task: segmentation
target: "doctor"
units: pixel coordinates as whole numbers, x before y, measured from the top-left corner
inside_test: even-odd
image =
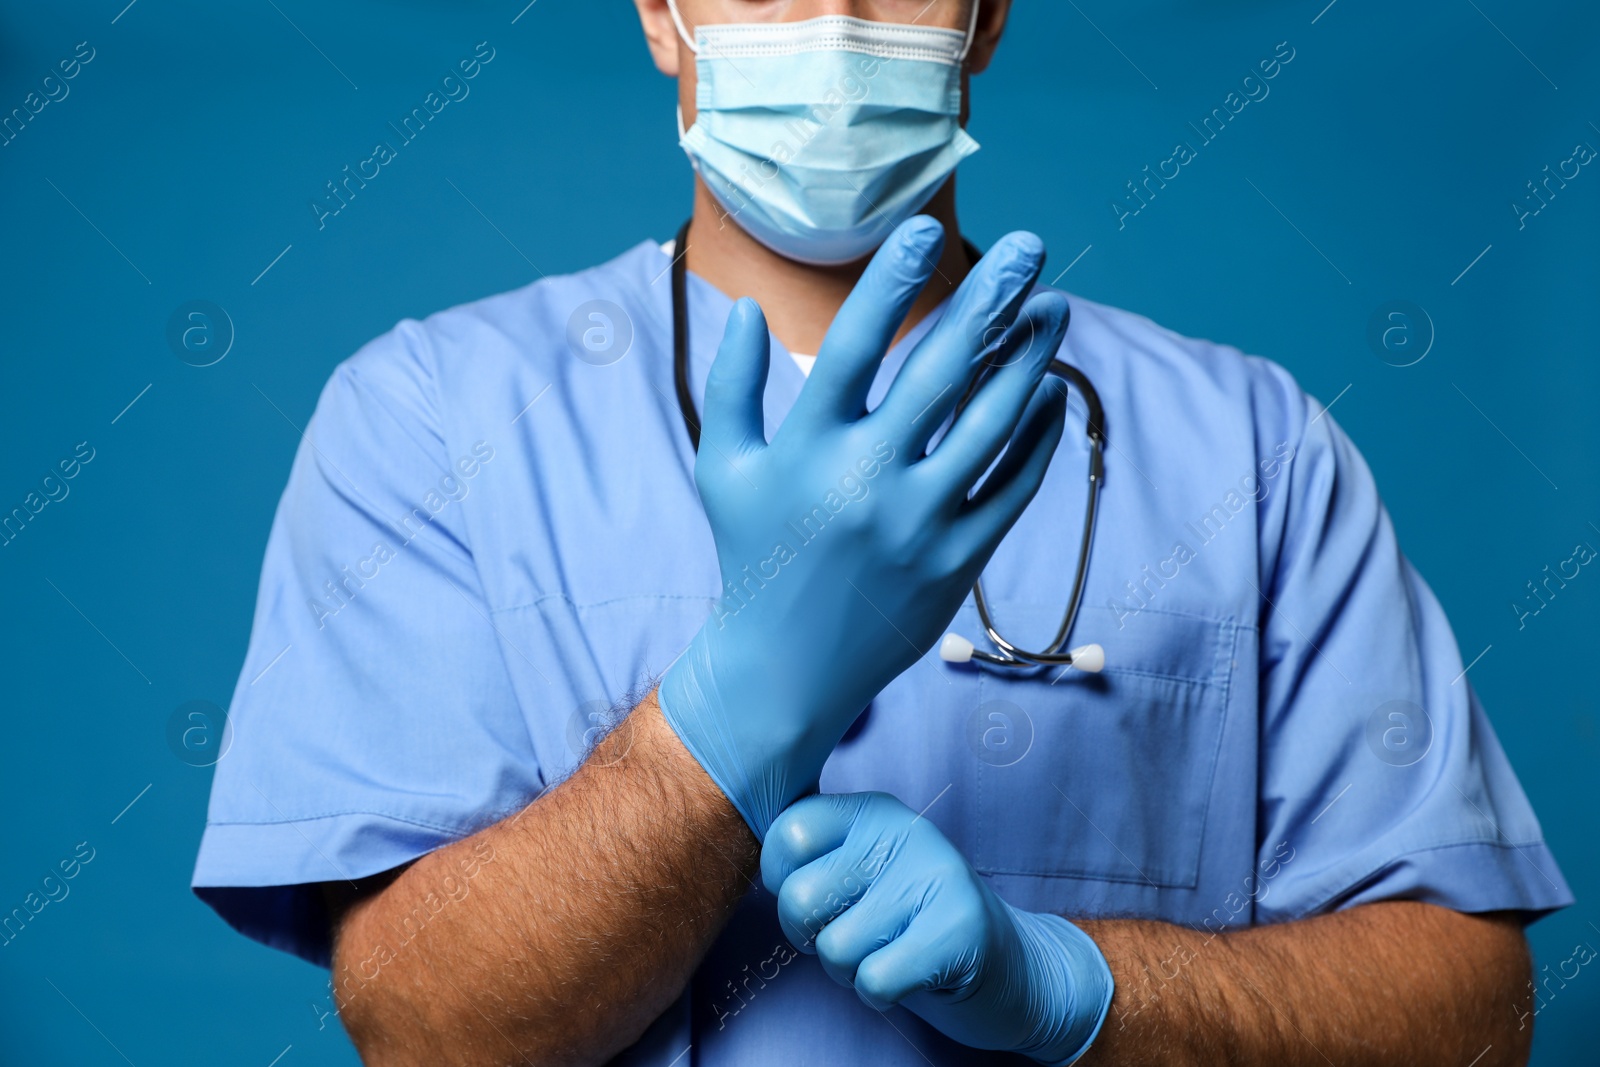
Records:
[[[235,745],[218,767],[194,890],[242,933],[328,967],[341,1018],[368,1064],[765,1064],[1522,1063],[1531,1040],[1532,992],[1522,925],[1572,899],[1467,677],[1441,607],[1401,552],[1367,467],[1332,417],[1278,366],[1037,284],[1045,250],[1029,233],[1009,234],[978,260],[958,236],[953,171],[968,154],[968,79],[994,58],[1011,5],[1005,0],[635,0],[656,66],[678,80],[683,144],[698,173],[692,222],[676,244],[641,243],[607,264],[397,326],[338,367],[324,390],[271,529],[248,657],[231,706]],[[1104,493],[1074,644],[1101,644],[1105,669],[996,669],[939,659],[944,631],[981,635],[969,589],[980,573],[998,626],[1023,647],[1047,645],[1070,594],[1092,448],[1081,396],[1045,372],[1053,356],[1086,373],[1105,403]],[[675,325],[687,331],[681,398],[674,372]]]

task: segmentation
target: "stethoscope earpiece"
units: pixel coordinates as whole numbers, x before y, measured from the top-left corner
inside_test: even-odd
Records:
[[[947,633],[944,637],[940,647],[940,658],[946,662],[955,663],[965,663],[971,660],[975,651],[975,647],[971,641],[961,635],[953,633]]]

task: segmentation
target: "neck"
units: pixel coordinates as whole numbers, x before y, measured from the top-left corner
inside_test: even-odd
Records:
[[[792,261],[770,250],[745,232],[734,219],[724,219],[722,208],[702,182],[697,179],[694,213],[686,244],[686,267],[733,299],[749,296],[760,303],[772,332],[789,352],[816,355],[830,324],[864,270],[869,258],[839,266],[815,266]],[[922,211],[942,223],[946,236],[938,268],[912,308],[894,340],[902,338],[960,284],[972,266],[963,248],[955,209],[953,176]]]

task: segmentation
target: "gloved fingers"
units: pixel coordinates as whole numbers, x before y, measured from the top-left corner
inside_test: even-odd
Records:
[[[880,793],[811,796],[790,807],[769,829],[762,857],[764,882],[778,897],[777,911],[780,924],[792,944],[808,953],[817,934],[864,897],[904,842],[906,828],[914,823],[916,815],[894,797]],[[794,817],[790,813],[805,805]]]
[[[848,916],[871,889],[873,874],[862,863],[870,858],[848,855],[841,849],[821,857],[790,875],[778,895],[777,912],[780,925],[786,937],[795,948],[808,953],[818,953],[818,941],[833,924]]]
[[[931,872],[920,872],[911,884],[891,870],[872,884],[862,896],[815,935],[814,949],[825,972],[841,985],[853,988],[860,963],[899,937],[912,922],[925,898]]]
[[[928,441],[954,407],[989,352],[1014,321],[1045,260],[1043,243],[1033,234],[1018,232],[1004,236],[980,261],[955,293],[944,316],[906,361],[873,417],[882,421],[891,440],[915,461],[923,455]]]
[[[976,899],[947,907],[933,906],[918,912],[899,935],[861,961],[855,971],[854,988],[862,1001],[881,1013],[914,993],[955,987],[977,969],[981,947],[981,902]]]
[[[786,422],[815,426],[817,421],[853,422],[865,413],[865,401],[881,362],[910,309],[935,270],[943,247],[943,227],[929,216],[916,216],[901,224],[878,250],[832,322],[808,379]]]
[[[709,370],[705,390],[701,431],[702,457],[708,451],[726,461],[735,462],[766,446],[764,422],[764,396],[770,361],[770,338],[766,319],[760,306],[751,298],[742,298],[732,307],[718,353]]]
[[[760,862],[764,886],[775,896],[794,872],[842,846],[846,841],[867,794],[848,794],[812,794],[793,803],[772,822],[764,839]]]
[[[1037,385],[1007,449],[983,483],[967,503],[956,525],[958,536],[965,538],[971,555],[986,560],[1031,501],[1041,485],[1064,431],[1066,403],[1066,385],[1058,378],[1050,375]]]
[[[1064,338],[1070,316],[1069,305],[1063,295],[1045,291],[1030,298],[1009,331],[1001,350],[1016,349],[1008,361],[990,374],[921,466],[963,500],[980,475],[992,464],[1013,435],[1021,416]]]

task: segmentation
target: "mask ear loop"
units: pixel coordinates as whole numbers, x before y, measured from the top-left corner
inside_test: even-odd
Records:
[[[667,4],[670,14],[680,38],[692,52],[698,55],[699,50],[694,41],[688,33],[685,25],[676,6],[675,0],[667,0]],[[976,13],[976,0],[974,9]]]
[[[983,0],[972,0],[972,10],[967,30],[965,44],[958,58],[958,63],[964,63],[974,43],[978,18]],[[673,0],[668,0],[670,5]]]
[[[698,49],[690,37],[678,11],[674,0],[667,0],[668,8],[680,38],[694,54],[698,55]],[[680,145],[686,136],[686,131],[681,103],[676,106],[676,124]],[[693,154],[688,152],[692,164],[697,171],[699,165]]]

